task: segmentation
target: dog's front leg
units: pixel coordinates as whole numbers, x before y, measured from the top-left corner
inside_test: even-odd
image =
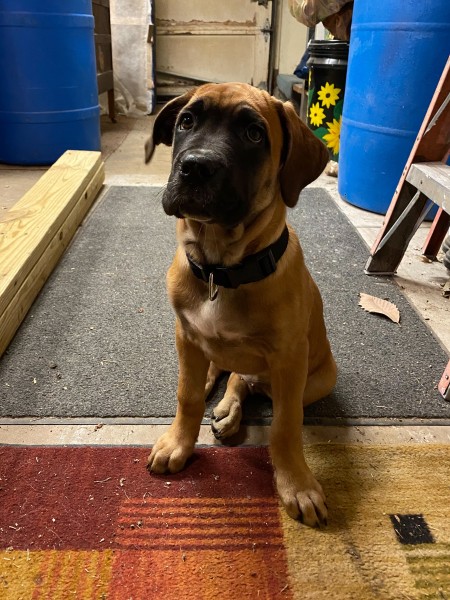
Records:
[[[306,463],[303,452],[302,432],[303,416],[303,395],[306,383],[307,371],[307,348],[303,347],[300,352],[305,358],[299,358],[299,354],[292,352],[303,364],[289,360],[290,362],[278,366],[271,371],[271,379],[273,410],[273,417],[270,436],[270,448],[278,492],[285,508],[290,517],[312,527],[325,525],[327,521],[327,511],[324,494],[321,486],[314,477]]]
[[[148,460],[148,468],[155,473],[161,473],[168,472],[175,473],[181,470],[192,453],[197,439],[205,408],[204,392],[209,362],[200,349],[188,340],[182,329],[181,323],[177,319],[176,330],[176,341],[179,363],[179,372],[177,398],[178,401],[176,415],[174,420],[168,431],[159,438],[153,448]]]

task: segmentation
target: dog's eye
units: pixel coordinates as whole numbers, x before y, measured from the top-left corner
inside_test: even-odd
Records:
[[[264,133],[262,127],[258,125],[252,124],[246,130],[246,135],[249,140],[253,143],[258,143],[262,141]]]
[[[186,113],[180,118],[179,128],[184,130],[188,130],[192,128],[194,123],[194,121],[193,117],[190,113]]]

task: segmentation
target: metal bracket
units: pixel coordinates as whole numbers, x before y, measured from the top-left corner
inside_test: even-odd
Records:
[[[271,27],[269,19],[267,18],[265,21],[264,25],[261,29],[261,31],[264,35],[266,43],[269,40],[270,36],[273,31],[273,28]]]

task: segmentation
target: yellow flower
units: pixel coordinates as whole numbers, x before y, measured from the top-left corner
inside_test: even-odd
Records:
[[[334,87],[334,84],[330,84],[327,82],[324,87],[323,85],[318,93],[318,96],[324,107],[325,105],[328,109],[332,105],[334,106],[339,98],[339,94],[342,90]]]
[[[340,141],[340,135],[341,121],[342,117],[340,117],[338,122],[335,118],[332,123],[326,123],[329,133],[325,134],[322,139],[326,141],[327,148],[332,148],[333,154],[337,155],[339,153]]]
[[[310,120],[313,126],[320,126],[325,118],[325,114],[323,110],[320,106],[318,102],[316,104],[312,104],[310,108]]]

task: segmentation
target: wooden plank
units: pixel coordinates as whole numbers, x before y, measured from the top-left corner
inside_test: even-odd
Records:
[[[102,161],[95,174],[78,195],[78,200],[45,249],[19,287],[6,308],[0,315],[0,356],[3,354],[39,292],[52,272],[71,240],[76,231],[95,199],[104,181],[104,166]]]
[[[96,5],[101,5],[99,6],[107,7],[109,10],[110,4],[110,0],[93,0],[92,4],[94,9]]]
[[[305,87],[305,83],[306,82],[302,81],[301,82],[293,84],[293,89],[296,93],[301,94],[305,93],[306,92]]]
[[[102,164],[100,152],[78,151],[71,150],[64,153],[58,160],[40,179],[6,214],[0,223],[0,316],[4,312],[16,293],[63,224],[84,193],[88,185]]]
[[[302,82],[294,84],[292,89],[294,93],[300,96],[300,106],[299,115],[302,121],[306,123],[307,119],[307,110],[308,90],[305,89],[305,81],[300,81]]]
[[[430,259],[435,260],[450,227],[450,215],[441,208],[439,208],[429,232],[422,248],[422,254]]]
[[[426,196],[441,207],[445,212],[450,213],[450,167],[440,162],[434,162],[430,163],[418,163],[412,164],[406,178],[406,180],[419,190]]]
[[[112,38],[110,34],[104,33],[96,33],[95,32],[94,37],[95,44],[103,45],[107,45],[110,46],[112,42],[111,41]]]
[[[114,88],[113,87],[113,71],[106,71],[108,72],[99,73],[97,76],[97,81],[99,94]]]
[[[391,275],[395,273],[413,236],[431,208],[432,204],[425,195],[416,190],[411,184],[405,182],[398,198],[401,203],[405,208],[378,245],[377,252],[368,259],[364,272],[369,275],[375,273],[379,275]]]

